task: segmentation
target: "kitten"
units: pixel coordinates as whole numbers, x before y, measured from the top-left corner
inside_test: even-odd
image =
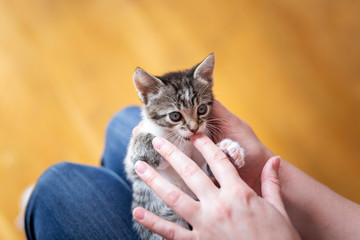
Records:
[[[133,136],[129,144],[127,155],[124,162],[127,176],[132,183],[133,191],[133,197],[132,208],[140,206],[145,208],[165,219],[176,223],[187,229],[191,228],[188,223],[179,216],[160,199],[135,173],[134,164],[140,160],[146,162],[157,170],[161,175],[193,198],[197,199],[175,171],[153,148],[152,141],[155,136],[164,137],[175,145],[201,167],[207,175],[212,176],[211,172],[203,157],[193,146],[188,138],[196,133],[203,133],[211,137],[211,123],[210,119],[214,97],[212,92],[213,80],[213,74],[215,59],[211,53],[204,61],[188,70],[168,73],[156,78],[139,67],[134,74],[134,83],[142,103],[143,124],[137,135]],[[239,168],[244,165],[244,151],[238,143],[228,139],[223,139],[218,145],[228,156],[235,166]],[[134,220],[134,228],[139,234],[142,239],[163,239],[158,235],[153,233]]]

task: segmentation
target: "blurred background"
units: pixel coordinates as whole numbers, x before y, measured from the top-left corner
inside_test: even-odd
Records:
[[[204,59],[211,52],[215,53],[216,61],[214,90],[217,98],[232,111],[250,123],[261,140],[273,151],[347,198],[360,203],[360,125],[360,2],[351,0],[335,1],[314,0],[298,1],[286,0],[270,1],[232,0],[212,1],[108,0],[104,1],[88,0],[0,0],[0,239],[24,239],[23,234],[14,227],[14,221],[18,211],[18,201],[23,190],[30,184],[35,182],[41,173],[54,163],[65,161],[98,165],[102,154],[104,135],[107,123],[114,113],[126,105],[140,104],[132,82],[132,73],[138,65],[156,76],[166,72],[190,67]]]

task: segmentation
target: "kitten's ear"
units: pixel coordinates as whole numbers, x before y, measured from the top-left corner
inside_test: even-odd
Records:
[[[144,70],[140,68],[137,68],[134,73],[133,78],[134,83],[139,96],[141,100],[144,104],[146,104],[150,95],[156,95],[159,91],[160,88],[163,84],[161,80],[155,77],[148,73]]]
[[[215,58],[213,53],[212,53],[204,60],[198,65],[194,72],[194,78],[196,79],[200,79],[212,84],[213,82],[213,74],[215,62]]]

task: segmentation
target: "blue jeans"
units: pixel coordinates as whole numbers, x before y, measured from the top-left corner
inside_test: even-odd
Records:
[[[65,162],[52,166],[41,175],[30,198],[25,215],[25,226],[27,239],[138,239],[137,235],[132,228],[131,205],[132,191],[130,182],[126,178],[123,165],[123,160],[126,154],[127,146],[130,139],[132,130],[140,120],[140,109],[136,107],[128,107],[114,116],[107,127],[105,148],[102,159],[101,167],[97,167]]]

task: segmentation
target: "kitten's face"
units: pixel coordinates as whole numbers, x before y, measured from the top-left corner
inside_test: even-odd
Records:
[[[153,99],[151,99],[151,102],[145,106],[145,109],[151,119],[160,126],[164,127],[171,132],[169,136],[171,138],[175,138],[181,137],[188,140],[189,137],[195,133],[204,133],[207,125],[207,120],[211,114],[213,97],[211,86],[197,82],[193,80],[192,86],[184,89],[177,89],[171,84],[161,89],[159,95]]]
[[[134,80],[141,99],[143,103],[143,107],[147,116],[151,119],[158,125],[165,128],[169,133],[168,138],[176,142],[184,139],[188,140],[190,136],[196,133],[203,133],[206,131],[207,121],[212,112],[213,94],[212,90],[213,80],[212,75],[214,64],[214,56],[210,55],[201,63],[191,69],[181,72],[172,72],[159,77],[155,77],[147,73],[143,69],[138,69],[134,75]]]

